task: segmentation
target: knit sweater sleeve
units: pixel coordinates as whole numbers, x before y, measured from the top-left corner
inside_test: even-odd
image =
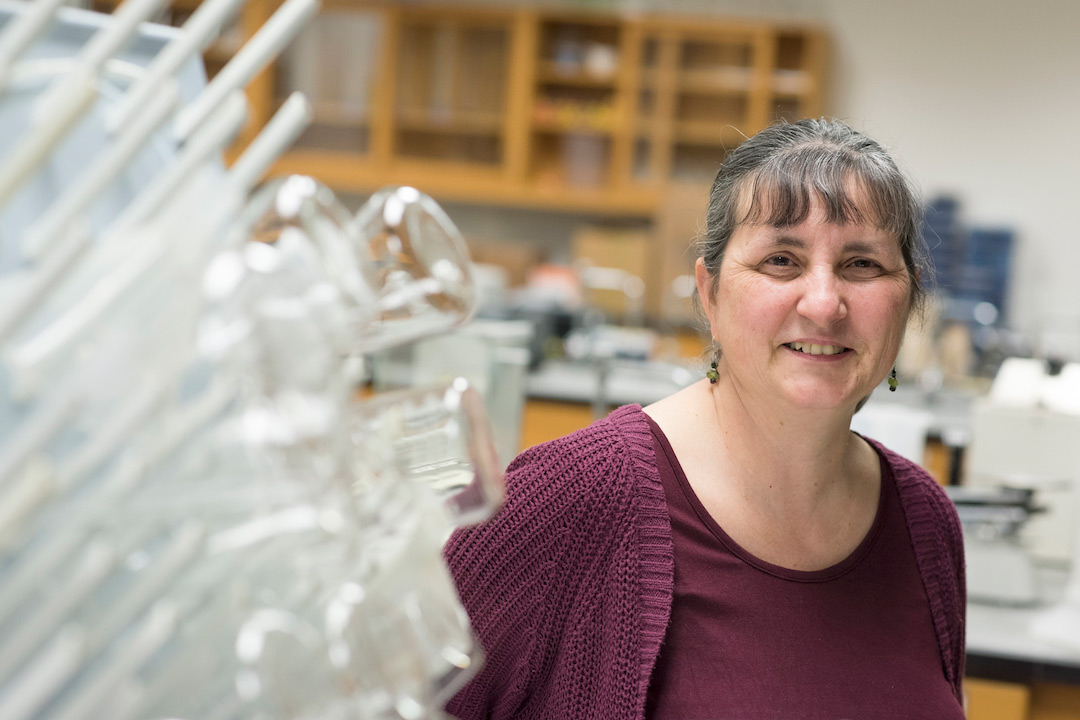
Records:
[[[582,579],[589,569],[610,554],[607,545],[620,535],[610,527],[631,524],[632,502],[626,484],[632,462],[616,427],[606,419],[566,437],[528,449],[508,467],[506,501],[499,513],[483,525],[457,531],[445,547],[445,556],[472,625],[486,655],[484,667],[448,704],[446,710],[462,720],[498,719],[554,715],[536,711],[552,693],[553,675],[575,659],[568,653],[577,621],[572,611],[581,607]]]
[[[919,466],[874,442],[882,452],[892,468],[906,518],[918,566],[928,600],[941,654],[944,672],[957,698],[962,700],[961,685],[965,670],[966,647],[965,643],[966,595],[965,565],[962,531],[955,507],[938,483]]]

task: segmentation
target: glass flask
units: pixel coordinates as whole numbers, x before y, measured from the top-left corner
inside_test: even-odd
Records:
[[[371,258],[375,290],[378,296],[378,317],[370,335],[363,340],[362,350],[367,352],[397,345],[455,327],[470,319],[475,309],[476,295],[471,266],[465,242],[457,228],[432,198],[411,187],[388,187],[378,191],[361,207],[355,218],[355,226],[364,243],[363,254]]]

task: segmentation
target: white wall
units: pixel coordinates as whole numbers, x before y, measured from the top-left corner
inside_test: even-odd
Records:
[[[968,224],[1013,226],[1018,232],[1018,250],[1011,306],[1015,326],[1033,332],[1046,315],[1070,316],[1080,333],[1080,60],[1080,3],[1064,0],[821,0],[820,19],[829,31],[831,50],[828,110],[890,146],[927,195],[947,191],[960,197]]]

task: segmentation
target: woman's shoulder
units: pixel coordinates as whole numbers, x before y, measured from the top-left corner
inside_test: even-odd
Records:
[[[538,477],[545,483],[576,484],[590,481],[619,480],[611,475],[614,468],[622,468],[629,472],[651,465],[653,452],[651,430],[646,416],[638,405],[626,405],[615,410],[607,416],[565,436],[533,446],[521,453],[507,468],[507,483],[529,482]]]
[[[956,508],[940,484],[920,465],[890,450],[877,441],[868,439],[890,468],[917,554],[921,560],[930,555],[937,555],[944,545],[955,567],[962,573],[963,559],[963,547],[962,532]]]
[[[485,523],[455,531],[443,551],[462,602],[487,655],[487,666],[455,700],[451,709],[464,717],[489,717],[492,702],[511,707],[528,702],[548,680],[537,668],[550,661],[552,647],[569,647],[579,640],[566,621],[596,608],[598,602],[615,603],[626,585],[618,585],[611,596],[595,593],[597,575],[591,570],[604,567],[604,578],[625,579],[664,571],[663,543],[653,537],[663,531],[663,494],[652,457],[652,433],[646,417],[639,406],[625,406],[569,435],[527,449],[512,462],[506,472],[506,496],[503,508]],[[649,472],[656,475],[655,483],[649,482]]]
[[[650,510],[649,480],[636,477],[650,460],[641,456],[646,450],[651,454],[651,430],[639,406],[626,406],[574,433],[530,448],[517,457],[507,469],[505,498],[502,508],[486,522],[454,531],[443,551],[466,607],[488,604],[503,596],[507,607],[520,609],[550,597],[557,579],[580,563],[581,557],[605,553],[620,544],[611,541],[634,533],[639,516]],[[478,614],[487,619],[487,610]]]
[[[915,504],[925,504],[928,512],[956,517],[955,508],[942,487],[924,468],[915,462],[891,450],[876,440],[866,438],[888,465],[899,493],[906,507]]]
[[[632,514],[642,485],[660,484],[653,457],[651,431],[646,416],[638,405],[619,407],[606,417],[565,436],[532,447],[522,452],[507,468],[504,506],[487,523],[457,532],[451,546],[456,550],[484,539],[494,540],[526,534],[544,538],[544,544],[555,543],[573,533],[574,526],[591,523],[619,523],[619,516]]]

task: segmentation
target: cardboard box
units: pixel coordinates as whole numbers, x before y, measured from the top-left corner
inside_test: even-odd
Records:
[[[510,288],[524,285],[530,271],[544,262],[544,251],[526,242],[470,238],[467,241],[471,258],[474,262],[495,265],[506,271]]]
[[[656,283],[655,272],[656,265],[653,233],[646,229],[597,226],[584,226],[575,232],[572,241],[572,256],[575,266],[617,270],[644,282],[645,295],[640,301],[645,303],[644,313],[649,315],[647,300],[650,286]],[[611,322],[635,322],[633,301],[625,292],[612,288],[589,287],[587,281],[584,288],[586,303],[602,310]]]
[[[694,245],[703,236],[710,186],[709,182],[673,182],[668,187],[655,217],[655,228],[657,251],[657,265],[654,294],[650,298],[650,307],[656,309],[652,316],[672,325],[685,326],[697,326],[699,321],[692,302],[675,292],[676,279],[685,275],[693,276],[697,250]]]

